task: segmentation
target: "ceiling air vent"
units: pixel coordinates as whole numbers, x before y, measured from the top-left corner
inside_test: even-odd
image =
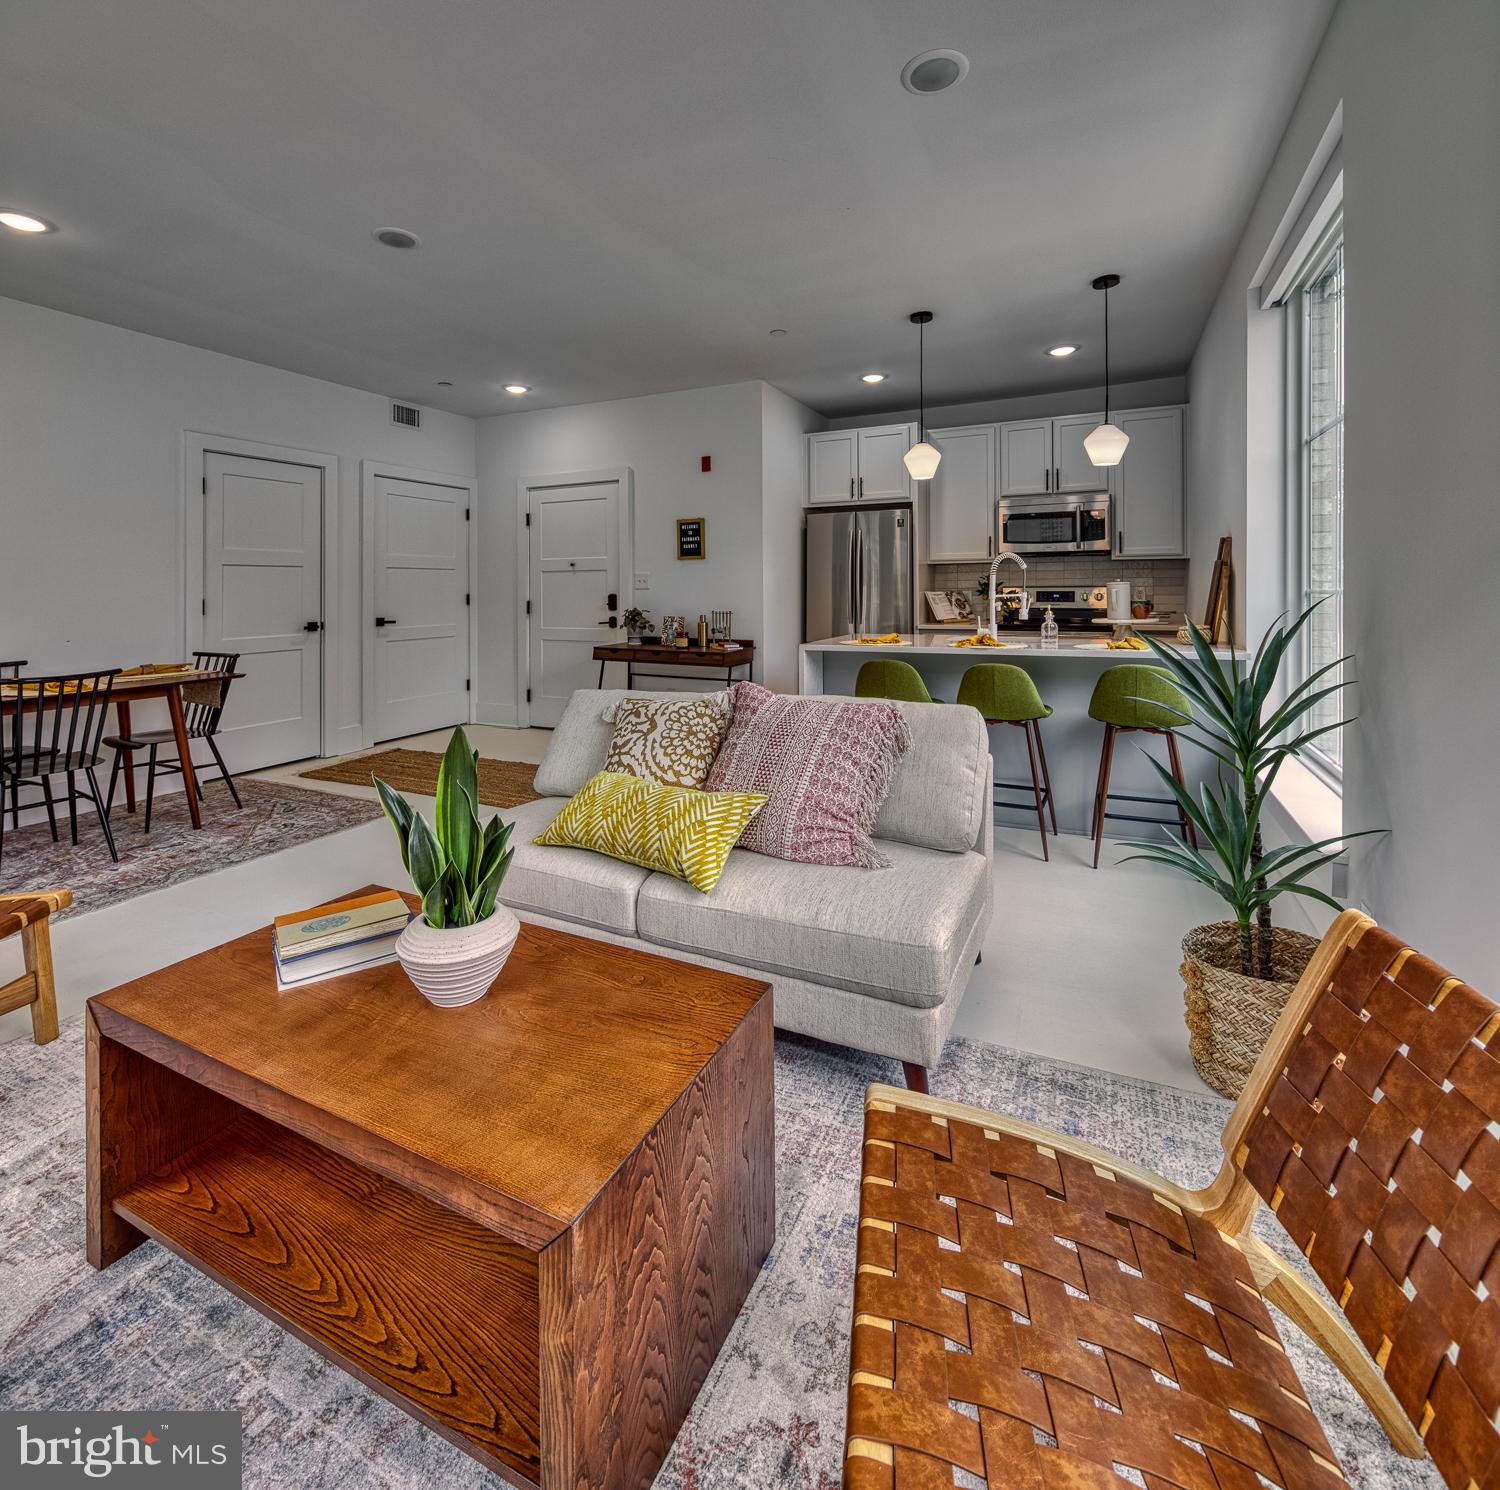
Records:
[[[412,428],[421,428],[421,409],[417,406],[405,404],[393,401],[391,405],[391,417],[394,424]]]

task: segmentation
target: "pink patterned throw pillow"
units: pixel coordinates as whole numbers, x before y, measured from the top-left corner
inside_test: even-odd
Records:
[[[910,743],[909,727],[898,705],[890,702],[780,696],[754,683],[742,682],[733,687],[733,719],[706,786],[708,791],[754,791],[770,799],[738,838],[738,848],[788,860],[826,865],[886,868],[891,862],[876,849],[870,835],[899,759]]]

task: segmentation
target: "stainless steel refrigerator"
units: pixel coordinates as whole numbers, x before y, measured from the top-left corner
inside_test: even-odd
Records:
[[[858,504],[835,509],[809,509],[805,514],[804,547],[804,641],[863,634],[912,631],[914,618],[912,527],[912,510],[909,505]]]

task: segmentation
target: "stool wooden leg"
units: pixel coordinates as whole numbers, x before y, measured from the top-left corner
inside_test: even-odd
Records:
[[[35,980],[35,998],[30,1007],[35,1044],[45,1044],[57,1038],[59,1030],[55,996],[55,984],[50,942],[50,931],[47,916],[22,928],[21,934],[25,967]]]
[[[128,814],[134,814],[137,809],[134,769],[134,753],[129,749],[122,751],[123,759],[122,763],[125,777],[125,801]],[[129,703],[116,700],[117,729],[123,738],[130,738],[131,719]]]
[[[1033,721],[1032,726],[1035,736],[1037,750],[1041,766],[1042,775],[1053,833],[1057,834],[1058,830],[1055,809],[1055,797],[1052,788],[1048,766],[1040,730],[1040,721]]]
[[[1101,754],[1100,772],[1095,814],[1093,867],[1098,868],[1101,849],[1116,730],[1116,726],[1107,723]]]
[[[1038,763],[1032,735],[1031,722],[1027,720],[1021,724],[1026,738],[1033,791],[1044,860],[1048,861],[1050,857],[1048,849],[1046,823],[1038,770]]]
[[[1169,757],[1173,776],[1178,785],[1185,790],[1185,783],[1177,741],[1174,731],[1166,731]],[[1180,831],[1193,848],[1198,848],[1196,833],[1191,822],[1178,804],[1178,813]]]

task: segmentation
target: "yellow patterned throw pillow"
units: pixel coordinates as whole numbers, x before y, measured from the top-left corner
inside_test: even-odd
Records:
[[[714,889],[730,852],[748,822],[769,798],[763,794],[748,792],[710,792],[665,785],[631,775],[605,771],[592,777],[533,842],[538,845],[582,848],[684,880],[706,893]]]
[[[613,714],[614,732],[603,768],[606,772],[627,774],[670,785],[694,788],[704,787],[730,721],[727,693],[721,693],[667,700],[627,697],[616,706]]]

